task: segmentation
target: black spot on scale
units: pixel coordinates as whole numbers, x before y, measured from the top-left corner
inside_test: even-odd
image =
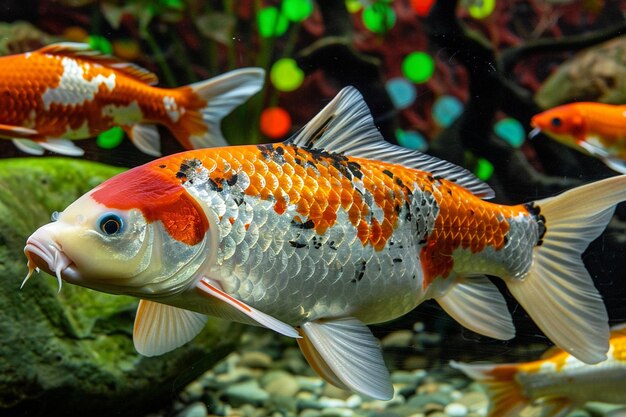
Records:
[[[394,174],[390,171],[386,169],[382,171],[383,173],[393,179],[394,178]]]
[[[233,186],[237,183],[238,178],[238,174],[235,173],[233,176],[226,181],[228,185],[232,187]]]
[[[176,178],[181,179],[186,179],[187,177],[186,173],[180,171],[176,173]]]
[[[209,178],[207,182],[212,191],[216,191],[219,192],[223,191],[223,189],[217,182],[210,178]]]
[[[274,146],[271,144],[260,144],[262,145],[257,145],[257,149],[258,149],[265,160],[269,160],[271,158],[271,154],[274,153]]]
[[[402,259],[400,258],[394,258],[393,261],[395,263],[401,263],[402,261]]]
[[[329,248],[333,250],[337,250],[337,247],[335,245],[335,241],[333,240],[328,243]]]
[[[289,241],[289,244],[293,247],[298,248],[296,249],[301,248],[307,247],[307,244],[302,243],[294,241]]]
[[[403,188],[405,187],[404,183],[403,182],[400,178],[396,177],[395,179],[395,183],[399,186]]]
[[[361,180],[362,180],[363,176],[360,164],[357,163],[352,161],[347,162],[347,166],[350,172],[357,178]]]
[[[162,169],[166,168],[166,165],[164,164],[160,164],[162,165],[157,166]]]
[[[294,225],[296,227],[303,229],[313,229],[315,226],[314,221],[310,219],[303,223],[292,220],[292,225]]]

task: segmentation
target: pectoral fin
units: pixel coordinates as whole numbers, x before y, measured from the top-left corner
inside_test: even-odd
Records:
[[[393,395],[393,388],[388,370],[385,365],[379,343],[366,325],[354,318],[349,317],[325,321],[308,322],[302,325],[301,332],[303,338],[298,340],[299,345],[308,362],[316,372],[328,382],[341,388],[354,391],[372,398],[383,400],[390,400]]]
[[[134,346],[139,353],[145,356],[157,356],[170,351],[192,340],[203,328],[208,318],[206,315],[155,302],[144,300],[140,300],[134,324],[133,335]]]
[[[71,140],[65,139],[57,139],[51,138],[34,140],[17,138],[13,140],[14,145],[20,150],[26,153],[34,155],[42,155],[45,150],[68,156],[81,156],[84,154],[84,150],[76,146]]]
[[[223,291],[220,287],[218,283],[208,278],[202,278],[195,287],[202,294],[220,300],[245,315],[253,321],[261,326],[268,328],[286,336],[295,338],[299,338],[300,336],[294,327],[256,309],[234,298]]]
[[[133,144],[141,151],[149,155],[157,157],[161,156],[160,147],[160,136],[157,127],[152,124],[144,124],[141,123],[130,126],[123,127],[124,130]]]
[[[476,277],[458,277],[449,290],[442,296],[435,299],[449,315],[466,328],[483,335],[497,339],[504,340],[512,339],[515,335],[515,329],[504,298],[495,285],[484,276]]]

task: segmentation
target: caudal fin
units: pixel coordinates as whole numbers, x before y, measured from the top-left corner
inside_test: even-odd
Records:
[[[522,411],[530,404],[530,400],[525,396],[523,388],[516,379],[518,371],[518,365],[512,364],[469,364],[451,361],[450,366],[455,369],[459,370],[482,385],[490,402],[488,417],[518,417]],[[525,413],[525,415],[539,415],[543,417],[562,417],[568,414],[573,408],[573,403],[566,398],[542,398],[541,407],[536,414]]]
[[[532,267],[523,280],[507,280],[507,285],[512,294],[551,341],[581,361],[592,364],[605,360],[609,345],[609,330],[607,313],[603,301],[581,259],[581,255],[591,241],[598,237],[611,219],[616,204],[626,199],[626,176],[617,176],[570,190],[558,196],[537,201],[533,204],[539,211],[538,216],[545,218],[545,233],[541,243],[534,248]]]
[[[227,145],[220,128],[221,120],[234,109],[260,90],[264,83],[265,71],[261,68],[241,68],[216,77],[181,88],[191,95],[191,105],[172,128],[172,132],[180,143],[187,149],[193,149]],[[194,102],[200,102],[201,106],[193,106]]]

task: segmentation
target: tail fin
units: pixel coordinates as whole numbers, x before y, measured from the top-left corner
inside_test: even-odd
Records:
[[[626,176],[617,176],[570,190],[558,196],[538,201],[534,203],[545,220],[545,233],[542,243],[534,247],[533,264],[523,280],[507,280],[507,285],[512,294],[524,308],[541,330],[558,346],[585,363],[597,363],[604,360],[609,347],[609,330],[607,313],[601,298],[581,260],[581,255],[591,241],[598,237],[611,219],[616,204],[626,199]]]
[[[468,377],[482,384],[490,401],[491,406],[488,417],[517,417],[524,408],[529,405],[529,399],[524,396],[521,386],[516,382],[515,378],[517,371],[517,366],[512,364],[495,365],[493,364],[467,364],[454,361],[450,361],[450,366],[465,373]]]
[[[220,121],[234,109],[260,90],[264,83],[265,71],[261,68],[241,68],[216,77],[181,88],[187,90],[187,94],[192,93],[191,101],[199,101],[202,105],[195,107],[199,110],[188,110],[172,128],[172,132],[180,143],[187,149],[193,149],[227,145],[220,128]]]
[[[490,406],[488,417],[518,417],[523,410],[525,416],[558,417],[563,417],[570,413],[575,405],[572,401],[564,397],[552,398],[541,398],[540,407],[533,410],[524,410],[532,402],[525,396],[523,388],[516,379],[518,371],[518,365],[512,364],[468,364],[451,361],[450,366],[464,373],[470,378],[478,382],[483,386],[490,401]]]

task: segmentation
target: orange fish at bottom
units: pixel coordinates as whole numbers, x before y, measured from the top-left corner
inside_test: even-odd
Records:
[[[626,324],[612,329],[610,341],[610,348],[606,360],[592,365],[581,362],[568,353],[558,348],[551,348],[541,360],[516,364],[467,364],[452,362],[451,366],[462,371],[467,375],[483,384],[492,403],[488,417],[516,417],[530,404],[540,405],[544,417],[558,417],[565,416],[575,408],[583,405],[587,402],[594,401],[626,406]],[[626,415],[626,408],[618,407],[620,417]]]
[[[154,156],[160,156],[160,142],[157,123],[167,127],[184,148],[189,149],[222,145],[226,144],[219,127],[221,119],[263,87],[264,71],[259,68],[246,68],[233,71],[214,78],[179,88],[169,89],[154,87],[158,80],[154,74],[134,64],[125,62],[90,49],[88,45],[77,43],[57,43],[32,52],[0,58],[0,137],[12,139],[18,148],[26,153],[40,155],[46,150],[79,157],[84,152],[71,141],[92,137],[115,126],[121,126],[139,150]]]

